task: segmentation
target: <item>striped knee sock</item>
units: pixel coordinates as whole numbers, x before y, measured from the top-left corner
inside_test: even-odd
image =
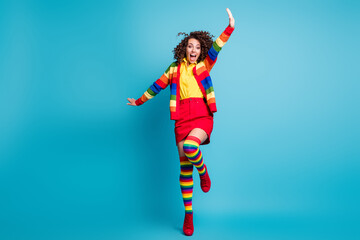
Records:
[[[201,143],[200,139],[194,136],[188,136],[185,140],[183,147],[185,154],[188,159],[197,169],[199,173],[199,175],[204,175],[206,172],[205,166],[204,166],[202,154],[199,148],[199,146]]]
[[[193,185],[193,176],[192,178],[193,171],[193,167],[192,163],[188,161],[187,157],[180,157],[180,166],[181,170],[180,175],[180,186],[184,203],[185,209],[185,213],[191,213],[192,215],[192,205]]]

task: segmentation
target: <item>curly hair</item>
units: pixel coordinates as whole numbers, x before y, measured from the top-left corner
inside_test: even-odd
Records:
[[[181,40],[181,42],[175,47],[173,51],[174,55],[174,58],[179,65],[185,56],[186,58],[186,49],[188,42],[189,39],[193,38],[199,41],[200,43],[201,48],[201,52],[199,58],[198,57],[198,62],[204,61],[206,57],[208,51],[211,47],[213,43],[213,35],[206,31],[194,31],[189,34],[187,34],[183,32],[178,33],[178,36],[183,35],[185,36],[185,38]]]

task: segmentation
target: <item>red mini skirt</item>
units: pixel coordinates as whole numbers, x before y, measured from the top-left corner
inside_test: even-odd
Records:
[[[198,128],[202,129],[206,132],[208,137],[201,145],[210,144],[210,139],[211,133],[213,129],[213,115],[210,111],[206,103],[204,98],[188,98],[186,99],[180,100],[180,109],[179,107],[180,115],[179,113],[180,118],[175,121],[175,130],[176,144],[185,139],[188,135],[194,128]]]

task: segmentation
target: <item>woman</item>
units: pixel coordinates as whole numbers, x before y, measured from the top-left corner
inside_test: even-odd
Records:
[[[193,223],[192,198],[193,188],[193,166],[195,166],[199,173],[201,181],[201,187],[204,192],[209,192],[211,185],[209,175],[200,150],[198,146],[210,143],[210,138],[213,127],[213,113],[217,112],[215,97],[211,79],[209,74],[217,59],[217,55],[229,38],[234,29],[235,21],[229,9],[226,9],[229,17],[229,25],[215,42],[212,41],[212,36],[209,32],[203,31],[194,31],[189,34],[179,33],[186,36],[173,50],[175,62],[172,63],[161,77],[151,85],[149,89],[138,99],[128,98],[128,105],[134,106],[138,106],[155,96],[169,85],[171,93],[170,98],[170,109],[171,119],[175,121],[175,136],[180,159],[180,185],[185,208],[185,216],[183,228],[184,234],[188,236],[192,235],[194,230]]]

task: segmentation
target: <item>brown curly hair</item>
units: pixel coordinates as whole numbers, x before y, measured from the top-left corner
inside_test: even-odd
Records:
[[[181,42],[175,47],[173,51],[174,55],[174,58],[179,65],[183,59],[184,58],[186,58],[186,49],[188,42],[189,39],[193,38],[199,41],[200,43],[201,48],[201,52],[197,62],[201,62],[201,61],[205,60],[208,51],[211,47],[213,43],[213,35],[206,31],[194,31],[189,34],[187,34],[183,32],[178,33],[178,36],[183,35],[185,36],[185,38],[181,40]]]

